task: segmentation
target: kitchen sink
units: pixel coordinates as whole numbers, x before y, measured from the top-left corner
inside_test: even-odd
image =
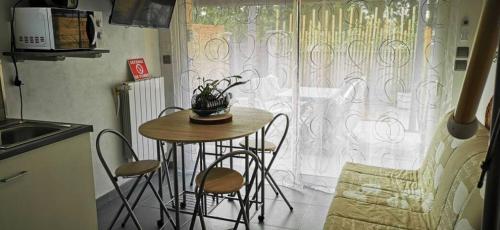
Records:
[[[63,124],[59,124],[47,122],[23,121],[18,121],[18,122],[4,126],[0,127],[0,149],[7,149],[15,147],[23,144],[42,139],[49,136],[62,132],[67,129],[71,127],[71,125]]]

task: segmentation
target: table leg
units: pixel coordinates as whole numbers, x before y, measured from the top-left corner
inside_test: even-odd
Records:
[[[183,210],[186,206],[186,195],[185,193],[186,189],[185,172],[185,159],[184,148],[184,144],[181,144],[181,150],[182,174],[182,180],[183,198],[183,202],[179,204]]]
[[[222,143],[222,140],[219,145],[219,156],[222,157],[223,153],[222,155],[224,148],[223,150],[222,145],[225,143]],[[224,163],[222,161],[220,164],[220,167],[224,167]]]
[[[266,177],[265,172],[266,174],[265,165],[265,129],[263,126],[261,129],[261,159],[262,163],[261,172],[262,184],[261,193],[262,205],[261,210],[261,214],[258,218],[260,223],[264,221],[265,211],[265,179]]]
[[[163,200],[163,196],[162,175],[163,175],[162,170],[169,170],[162,167],[160,167],[157,174],[158,176],[158,189],[161,200]],[[160,218],[157,222],[157,226],[163,226],[164,224],[164,218],[163,205],[160,204]],[[161,153],[161,149],[160,145],[161,145],[160,141],[157,141],[157,158],[161,163],[162,158]]]
[[[177,143],[173,141],[172,145],[173,151],[173,158],[174,178],[174,199],[175,205],[174,203],[175,211],[175,222],[176,226],[175,227],[176,229],[180,229],[180,214],[179,195],[178,197],[179,191],[178,180],[177,151]]]
[[[233,152],[233,141],[232,138],[229,142],[230,149],[229,151],[230,153]],[[234,158],[230,157],[230,168],[233,169],[233,159]]]
[[[219,156],[218,153],[219,155],[218,150],[218,145],[216,140],[214,143],[215,146],[214,151],[215,156],[215,160],[216,162]],[[220,202],[219,201],[219,199],[217,198],[219,198],[218,194],[213,194],[216,196],[215,199],[216,203]]]
[[[202,143],[203,149],[204,150],[200,153],[202,154],[200,159],[202,159],[202,171],[206,170],[207,167],[206,162],[206,154],[205,156],[206,150],[206,146],[205,142]],[[204,215],[207,215],[208,210],[207,205],[207,196],[205,195],[203,195],[203,210]]]
[[[259,194],[258,196],[259,190],[258,191],[259,184],[258,175],[254,175],[256,176],[255,179],[255,201],[257,202],[255,206],[256,212],[259,208],[258,202],[259,200]],[[258,157],[258,147],[259,145],[258,130],[255,134],[255,153]],[[255,162],[255,167],[258,167],[258,162]]]
[[[251,185],[247,182],[249,182],[249,157],[247,154],[245,157],[245,172],[246,172],[245,176],[245,180],[247,184],[246,187],[245,185],[246,190],[245,209],[246,215],[249,216],[250,207],[249,202]],[[245,148],[248,152],[249,148],[249,137],[247,136],[245,136]]]
[[[218,160],[219,156],[222,156],[222,152],[221,149],[220,149],[217,141],[214,142],[215,146],[215,158],[216,162]],[[221,195],[217,194],[213,194],[215,195],[215,200],[216,204],[219,204],[219,196]],[[219,165],[219,167],[222,167],[223,166],[222,162],[220,162]],[[223,143],[219,144],[222,145],[222,144]]]
[[[219,150],[217,142],[218,141],[214,142],[215,146],[214,152],[215,156],[215,160],[217,160],[219,156],[219,151],[217,150]]]

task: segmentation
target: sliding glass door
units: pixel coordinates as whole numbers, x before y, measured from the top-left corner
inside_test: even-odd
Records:
[[[291,127],[283,148],[279,154],[273,173],[283,184],[296,187],[308,186],[326,191],[332,191],[344,162],[354,162],[388,167],[409,168],[418,167],[437,118],[449,107],[448,89],[445,85],[450,82],[449,65],[445,60],[447,49],[442,44],[448,40],[446,22],[449,16],[441,1],[393,0],[336,0],[332,1],[310,0],[184,0],[177,3],[177,18],[173,20],[172,39],[177,60],[174,77],[176,101],[178,105],[189,107],[192,92],[204,79],[219,79],[232,75],[239,75],[250,82],[232,91],[235,105],[261,108],[276,113],[286,113],[291,119]],[[279,128],[268,133],[270,141],[277,141],[282,134]]]

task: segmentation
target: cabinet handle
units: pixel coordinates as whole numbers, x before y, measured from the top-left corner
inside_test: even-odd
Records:
[[[28,171],[22,171],[10,177],[6,178],[0,179],[0,183],[8,183],[24,176],[28,174]]]

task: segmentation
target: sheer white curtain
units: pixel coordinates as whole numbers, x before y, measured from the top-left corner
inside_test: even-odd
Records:
[[[262,108],[275,113],[285,113],[292,119],[289,133],[272,172],[282,184],[299,188],[306,186],[332,192],[343,164],[348,161],[388,167],[417,168],[436,121],[449,107],[451,80],[450,63],[445,61],[450,53],[445,45],[450,38],[447,23],[449,17],[449,1],[415,0],[336,0],[332,1],[312,0],[178,0],[175,19],[172,23],[172,38],[175,58],[174,75],[176,102],[179,106],[189,107],[193,89],[199,84],[201,78],[219,79],[231,75],[239,75],[250,82],[233,90],[235,105]],[[281,134],[278,123],[277,129],[268,135],[271,140],[277,141]]]

